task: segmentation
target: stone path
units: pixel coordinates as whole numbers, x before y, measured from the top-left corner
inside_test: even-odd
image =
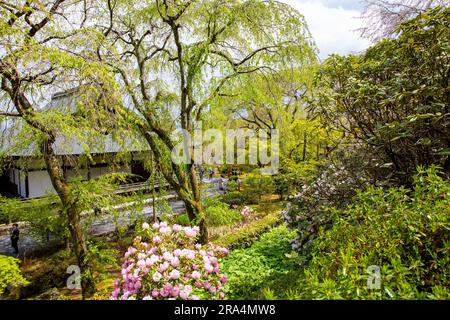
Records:
[[[115,207],[115,209],[123,209],[120,215],[117,219],[114,215],[104,215],[95,220],[92,224],[91,229],[91,233],[96,236],[104,235],[113,232],[118,225],[128,225],[136,216],[136,214],[126,210],[131,204],[122,204]],[[53,239],[50,238],[50,243],[41,240],[31,236],[24,231],[22,231],[19,243],[20,258],[45,248],[51,244]],[[203,182],[208,186],[204,193],[204,197],[209,197],[223,193],[223,191],[219,189],[219,178],[214,178],[211,180],[205,178]],[[8,234],[0,235],[0,255],[15,256],[14,251],[11,245],[10,239]],[[172,209],[173,213],[178,214],[184,212],[184,203],[181,201],[176,199],[173,192],[168,195],[169,203]],[[149,218],[153,216],[152,199],[147,200],[142,212],[145,217]]]

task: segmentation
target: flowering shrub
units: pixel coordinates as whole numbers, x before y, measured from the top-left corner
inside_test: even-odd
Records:
[[[357,195],[355,201],[344,209],[332,211],[334,223],[331,229],[319,231],[311,252],[312,258],[305,271],[305,278],[301,285],[302,299],[450,299],[450,261],[448,257],[450,238],[449,230],[450,226],[450,183],[441,176],[436,167],[432,167],[426,170],[419,168],[419,172],[414,178],[414,187],[410,189],[399,187],[385,189],[371,187]],[[369,266],[379,266],[382,280],[378,291],[367,286],[372,274],[367,270]]]
[[[329,207],[334,207],[343,208],[349,203],[357,193],[358,189],[364,189],[368,186],[368,181],[364,175],[358,175],[349,170],[344,166],[336,166],[331,164],[321,172],[315,180],[309,184],[305,184],[300,191],[294,196],[290,198],[291,201],[282,213],[282,218],[290,227],[298,229],[298,236],[293,242],[293,249],[300,252],[305,255],[309,254],[314,239],[321,226],[331,226],[331,221],[329,211]]]
[[[244,219],[247,220],[250,218],[251,214],[253,211],[250,207],[246,206],[244,206],[241,211],[241,214]]]
[[[165,222],[153,224],[151,228],[146,222],[142,226],[142,237],[138,236],[125,254],[126,261],[122,264],[122,278],[115,281],[115,288],[110,299],[132,300],[137,299],[147,300],[158,299],[182,299],[186,300],[209,299],[223,299],[225,295],[222,289],[222,285],[227,282],[227,277],[219,271],[219,259],[228,254],[228,249],[210,243],[204,246],[195,243],[199,227],[183,227],[176,224],[170,226]]]

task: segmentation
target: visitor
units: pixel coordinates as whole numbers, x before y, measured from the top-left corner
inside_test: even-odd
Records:
[[[19,252],[18,246],[19,234],[20,232],[18,228],[18,224],[13,224],[13,227],[11,231],[11,238],[10,236],[11,241],[11,245],[14,249],[15,250],[15,254],[18,254]]]
[[[211,167],[209,170],[209,175],[210,181],[213,177],[214,171]]]

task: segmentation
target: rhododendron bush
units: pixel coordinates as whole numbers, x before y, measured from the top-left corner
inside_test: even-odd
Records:
[[[222,289],[223,284],[227,282],[227,277],[219,271],[219,259],[228,254],[228,249],[210,243],[206,245],[195,244],[195,240],[199,231],[199,227],[185,227],[175,224],[171,226],[165,222],[156,223],[151,226],[146,223],[142,225],[141,235],[136,238],[131,246],[125,254],[125,261],[122,266],[122,277],[115,282],[115,288],[111,297],[112,300],[120,299],[124,300],[137,299],[149,300],[154,299],[223,299],[225,295]]]

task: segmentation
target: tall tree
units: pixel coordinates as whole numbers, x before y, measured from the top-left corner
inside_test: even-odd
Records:
[[[38,147],[37,154],[43,159],[52,184],[61,201],[63,210],[66,215],[74,251],[83,274],[81,283],[84,298],[93,293],[94,286],[91,271],[88,264],[86,243],[84,238],[77,198],[72,192],[71,186],[64,173],[62,160],[55,150],[55,141],[61,137],[70,137],[86,143],[86,131],[96,127],[105,128],[105,123],[109,123],[115,103],[115,93],[108,88],[113,88],[113,80],[103,66],[88,57],[96,57],[87,44],[98,41],[97,33],[85,26],[84,4],[78,1],[56,0],[44,2],[36,0],[23,1],[0,1],[0,74],[2,107],[0,114],[2,120],[14,118],[17,126],[27,133],[9,137],[11,146],[18,142],[22,149]],[[78,99],[75,108],[64,104],[65,111],[50,108],[44,109],[43,106],[55,92],[78,86]]]
[[[365,7],[362,16],[363,20],[366,22],[366,26],[360,29],[362,36],[375,41],[385,38],[389,38],[393,36],[400,24],[415,17],[421,13],[431,8],[438,6],[448,6],[449,2],[445,0],[362,0]]]
[[[213,100],[222,93],[222,89],[229,83],[244,75],[265,73],[284,68],[286,64],[299,66],[309,61],[312,53],[311,42],[303,17],[290,6],[273,1],[249,0],[245,1],[235,0],[229,1],[211,0],[205,1],[183,0],[125,1],[109,0],[105,9],[110,21],[104,22],[103,33],[110,41],[110,46],[99,49],[99,56],[110,64],[120,76],[123,88],[130,100],[130,118],[148,142],[154,153],[155,159],[165,178],[184,202],[190,219],[200,221],[202,241],[206,242],[208,238],[203,213],[200,188],[195,171],[192,146],[188,147],[189,164],[178,164],[170,160],[170,155],[177,142],[172,133],[175,128],[180,128],[191,134],[195,131],[195,121],[200,121]]]
[[[417,166],[436,164],[448,167],[450,150],[449,82],[450,68],[449,42],[450,8],[436,8],[425,12],[417,17],[400,25],[401,32],[398,38],[380,41],[361,56],[333,56],[324,62],[320,73],[318,85],[323,88],[328,88],[329,92],[324,91],[314,109],[327,123],[347,136],[351,136],[370,148],[371,165],[367,168],[382,173],[385,179],[392,178],[392,182],[410,185]]]

